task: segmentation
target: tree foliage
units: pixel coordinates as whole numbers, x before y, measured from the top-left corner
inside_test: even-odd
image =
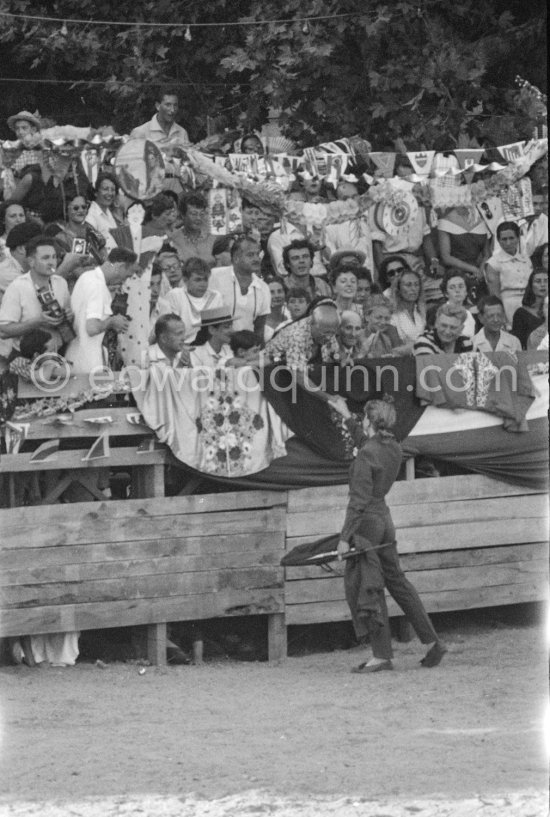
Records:
[[[503,125],[520,138],[529,134],[533,123],[517,109],[516,72],[545,90],[545,6],[542,0],[487,0],[482,4],[475,0],[319,0],[208,0],[187,0],[183,5],[167,0],[79,0],[54,0],[46,6],[29,0],[0,0],[0,11],[30,15],[43,13],[66,20],[66,24],[0,18],[0,65],[2,77],[63,81],[67,84],[3,83],[0,105],[3,118],[24,105],[62,122],[99,125],[112,122],[122,132],[150,116],[156,87],[167,81],[179,90],[184,122],[195,140],[206,135],[207,116],[229,126],[240,123],[255,128],[265,123],[270,108],[278,108],[283,131],[304,144],[360,133],[382,149],[399,134],[411,145],[431,144],[439,137],[458,132],[461,122],[475,120],[483,127],[486,117],[500,116]],[[162,28],[83,25],[70,22],[79,19],[169,23]],[[220,21],[247,25],[203,26]],[[333,18],[302,22],[304,17]],[[191,41],[185,24],[202,24],[190,29]]]

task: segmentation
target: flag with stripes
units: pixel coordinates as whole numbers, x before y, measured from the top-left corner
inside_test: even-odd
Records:
[[[60,439],[52,439],[41,444],[31,455],[29,462],[42,462],[51,459],[55,459],[60,446]]]

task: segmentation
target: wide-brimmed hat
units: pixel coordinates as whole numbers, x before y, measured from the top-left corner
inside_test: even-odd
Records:
[[[329,261],[330,269],[335,270],[339,265],[343,258],[348,256],[352,256],[356,258],[360,265],[362,265],[366,259],[366,254],[362,251],[350,246],[349,248],[342,248],[331,255]]]
[[[215,308],[207,309],[201,312],[201,325],[202,327],[215,325],[232,321],[233,317],[227,307],[222,306]]]
[[[41,128],[41,123],[39,119],[33,114],[28,111],[22,111],[18,113],[9,117],[7,123],[11,130],[15,131],[15,125],[17,121],[22,120],[26,121],[33,125],[40,130]]]

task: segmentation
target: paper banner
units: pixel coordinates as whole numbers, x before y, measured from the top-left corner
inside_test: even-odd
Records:
[[[226,188],[221,187],[211,188],[208,194],[208,214],[209,232],[213,235],[218,236],[227,234],[227,211]]]
[[[415,172],[419,175],[424,177],[429,175],[435,155],[435,151],[424,151],[408,152],[406,154],[410,161]]]
[[[324,153],[347,154],[353,154],[354,152],[352,146],[347,138],[343,138],[336,141],[320,144],[317,148],[318,151]]]
[[[475,165],[479,164],[479,162],[484,153],[484,149],[456,149],[454,152],[462,169],[471,169]]]
[[[513,162],[522,159],[524,155],[525,142],[523,141],[518,142],[499,147],[498,150],[506,161]]]
[[[528,177],[524,177],[511,185],[506,189],[502,191],[500,196],[502,203],[503,216],[505,220],[518,221],[534,214],[531,181]]]
[[[258,154],[229,154],[228,159],[230,163],[231,170],[234,172],[238,172],[256,176],[258,175]]]
[[[85,456],[83,457],[81,461],[88,461],[110,457],[109,433],[105,431],[96,439]]]
[[[504,220],[503,211],[503,207],[501,198],[497,196],[491,196],[477,206],[477,208],[483,220],[493,235],[496,235],[496,229],[499,223]]]
[[[60,439],[54,439],[43,443],[32,453],[29,462],[43,462],[47,460],[55,459],[60,446]]]
[[[392,178],[396,159],[396,153],[386,152],[370,152],[369,157],[378,169],[381,170],[384,178]]]

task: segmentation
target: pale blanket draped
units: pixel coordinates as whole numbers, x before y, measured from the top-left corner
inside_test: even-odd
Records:
[[[145,389],[134,391],[137,404],[146,423],[156,434],[159,440],[169,446],[175,457],[187,465],[203,473],[224,477],[238,477],[256,473],[268,467],[273,460],[286,454],[285,442],[292,434],[263,396],[253,369],[249,367],[209,369],[205,367],[189,368],[173,368],[162,361],[151,366],[146,375]]]

